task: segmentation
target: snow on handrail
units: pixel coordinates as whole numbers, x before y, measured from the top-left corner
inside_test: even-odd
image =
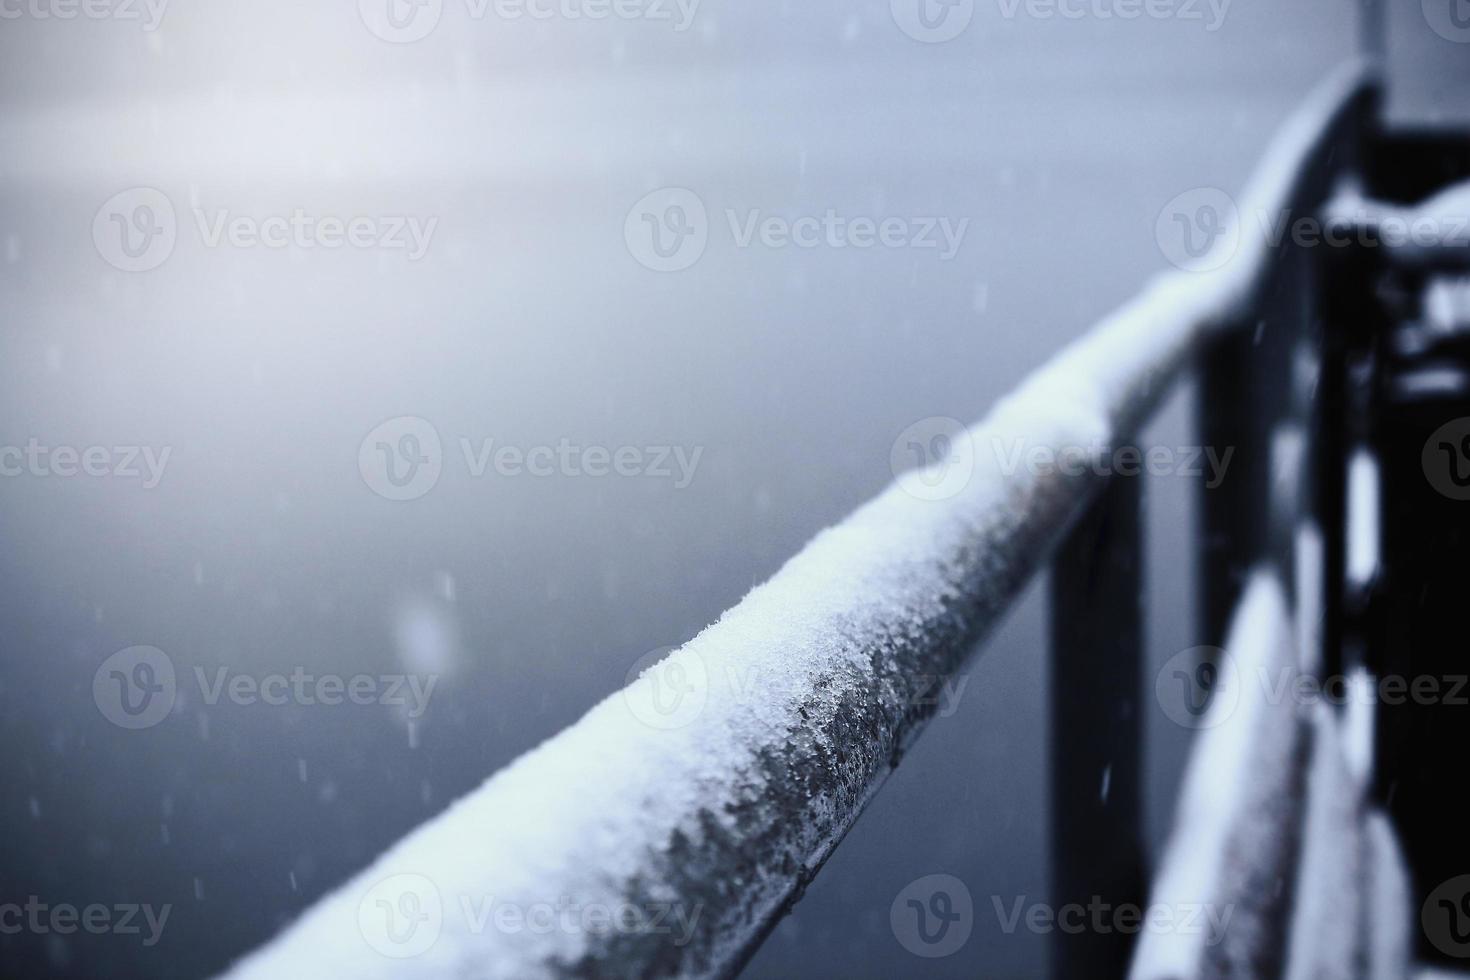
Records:
[[[1261,571],[1251,580],[1235,612],[1225,650],[1216,666],[1218,680],[1208,713],[1202,718],[1181,789],[1174,828],[1150,896],[1150,907],[1199,910],[1201,921],[1196,928],[1143,933],[1135,952],[1129,980],[1284,975],[1292,903],[1293,869],[1300,856],[1300,823],[1306,806],[1307,727],[1299,721],[1296,702],[1289,698],[1272,698],[1262,678],[1290,685],[1301,671],[1301,657],[1295,643],[1297,627],[1276,577]]]
[[[1241,321],[1266,279],[1272,251],[1264,238],[1241,235],[1234,256],[1214,272],[1167,274],[1036,372],[968,433],[977,462],[965,489],[942,501],[918,499],[896,484],[838,525],[822,532],[772,578],[644,677],[411,833],[228,974],[238,980],[287,977],[529,978],[559,976],[727,975],[737,969],[821,867],[933,710],[912,697],[921,679],[950,676],[995,623],[1103,484],[1091,467],[1002,467],[995,444],[1066,450],[1115,444],[1133,433],[1207,335]],[[1333,75],[1278,134],[1242,201],[1248,208],[1274,212],[1289,206],[1336,129],[1374,84],[1366,67],[1354,64]]]

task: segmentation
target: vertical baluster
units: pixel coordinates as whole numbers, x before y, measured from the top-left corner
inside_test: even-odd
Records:
[[[1264,344],[1267,327],[1263,324],[1237,327],[1210,344],[1201,357],[1196,393],[1196,428],[1201,446],[1213,448],[1218,454],[1233,450],[1230,467],[1221,485],[1211,488],[1201,481],[1198,502],[1196,594],[1198,622],[1197,643],[1215,646],[1223,644],[1232,614],[1240,598],[1250,568],[1262,555],[1261,511],[1266,506],[1268,482],[1270,426],[1260,402],[1268,396],[1258,390],[1260,372],[1254,372],[1258,338]]]
[[[1096,898],[1112,906],[1141,900],[1141,722],[1139,704],[1142,641],[1141,480],[1136,477],[1115,477],[1061,546],[1051,574],[1051,784],[1053,905],[1059,908],[1072,902],[1086,907]],[[1055,930],[1051,974],[1060,978],[1123,976],[1131,949],[1131,935],[1094,929],[1089,908],[1086,930],[1077,935]]]

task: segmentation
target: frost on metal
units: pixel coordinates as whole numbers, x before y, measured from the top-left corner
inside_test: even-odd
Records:
[[[1293,980],[1364,980],[1407,976],[1412,936],[1407,868],[1387,819],[1369,804],[1369,774],[1360,755],[1371,716],[1371,682],[1363,672],[1348,679],[1348,709],[1340,718],[1328,702],[1302,702],[1299,680],[1318,671],[1312,652],[1300,653],[1281,587],[1264,573],[1252,581],[1236,613],[1218,672],[1215,695],[1188,764],[1173,831],[1150,896],[1150,905],[1174,910],[1204,908],[1210,920],[1228,923],[1221,934],[1200,928],[1143,933],[1135,953],[1130,980],[1161,980],[1277,976]]]
[[[1465,248],[1467,224],[1470,220],[1470,180],[1451,185],[1415,205],[1405,206],[1364,197],[1359,188],[1346,188],[1324,208],[1328,224],[1338,233],[1350,232],[1382,249],[1390,261],[1406,267],[1435,267],[1463,269],[1470,265],[1470,249]]]
[[[1173,909],[1202,908],[1230,914],[1223,936],[1192,929],[1143,933],[1130,972],[1131,980],[1282,976],[1292,900],[1291,871],[1299,857],[1301,815],[1305,806],[1307,738],[1291,698],[1271,698],[1273,689],[1291,690],[1299,673],[1294,628],[1278,581],[1264,573],[1251,582],[1235,614],[1218,671],[1216,691],[1186,770],[1173,830],[1149,903]]]
[[[992,439],[1023,440],[1029,446],[1099,446],[1112,439],[1118,398],[1160,384],[1151,350],[1094,340],[1092,349],[1129,357],[1131,370],[1088,371],[1087,348],[1068,354],[1069,372],[1041,372],[973,431],[977,471],[959,496],[940,502],[919,500],[896,486],[814,540],[773,577],[656,669],[700,708],[678,725],[652,726],[657,688],[640,683],[605,700],[575,725],[527,755],[383,855],[371,868],[312,909],[282,937],[240,965],[234,977],[323,976],[345,969],[353,978],[707,975],[728,971],[804,887],[897,760],[933,706],[914,697],[916,678],[949,676],[1006,608],[1091,494],[1098,477],[1003,473]],[[397,918],[438,931],[433,944],[402,960],[381,954],[383,922]],[[571,910],[571,926],[558,917],[545,928],[497,920],[494,908]],[[617,915],[630,907],[644,920],[634,929],[583,921],[589,908]]]
[[[1068,449],[1116,444],[1135,430],[1206,334],[1236,319],[1262,280],[1269,255],[1248,242],[1218,273],[1166,276],[1043,367],[969,432],[977,465],[965,489],[945,501],[916,500],[896,485],[814,540],[771,579],[655,669],[684,699],[671,724],[658,721],[658,684],[646,680],[608,698],[576,723],[416,830],[229,974],[239,979],[299,976],[480,978],[702,976],[732,973],[804,888],[895,764],[934,706],[913,696],[920,679],[951,675],[995,623],[1101,484],[1089,466],[1078,475],[1003,470],[995,444]],[[1281,133],[1251,191],[1253,206],[1275,209],[1289,202],[1299,172],[1362,83],[1356,68],[1333,79]]]

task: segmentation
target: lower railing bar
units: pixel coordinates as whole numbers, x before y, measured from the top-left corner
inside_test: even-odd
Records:
[[[1128,977],[1132,980],[1215,980],[1283,976],[1295,886],[1310,744],[1293,699],[1273,697],[1259,677],[1290,685],[1298,676],[1297,630],[1280,583],[1270,572],[1250,576],[1223,643],[1230,654],[1218,664],[1219,673],[1207,711],[1199,719],[1175,812],[1174,825],[1149,894],[1149,907],[1189,911],[1198,918],[1193,926],[1141,932]]]

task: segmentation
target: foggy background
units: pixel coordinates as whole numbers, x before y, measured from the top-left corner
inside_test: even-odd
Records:
[[[1154,222],[1169,199],[1198,186],[1238,190],[1272,131],[1315,82],[1356,48],[1350,4],[1234,0],[1214,31],[1205,20],[1042,19],[979,0],[966,33],[942,45],[906,37],[883,1],[703,2],[686,32],[654,22],[471,19],[462,0],[447,0],[437,30],[414,44],[387,43],[369,31],[352,1],[170,4],[157,31],[119,20],[0,18],[0,445],[172,447],[163,479],[0,476],[1,901],[173,905],[156,947],[129,936],[0,935],[0,974],[191,978],[223,969],[406,832],[617,689],[645,653],[687,640],[803,545],[889,482],[891,444],[908,425],[936,415],[969,420],[1164,266]],[[991,903],[1046,899],[1046,631],[1036,587],[973,665],[956,713],[933,724],[797,906],[748,967],[748,977],[1036,976],[1044,969],[1046,937],[1002,932]],[[970,219],[960,251],[738,248],[724,210],[793,216],[845,213]],[[393,707],[203,704],[193,671],[251,674],[431,672],[439,678],[425,715],[412,725]],[[191,209],[242,215],[408,216],[438,220],[427,252],[207,247]],[[1173,476],[1148,481],[1150,664],[1195,645],[1189,559],[1195,482]],[[687,488],[659,478],[471,475],[459,440],[500,445],[678,446],[704,453]],[[1415,0],[1393,10],[1394,117],[1464,121],[1470,47],[1435,35]],[[889,931],[888,906],[907,883],[934,872],[961,877],[976,899],[975,935],[955,957],[919,960]],[[624,240],[625,217],[644,194],[670,186],[692,189],[710,210],[709,248],[691,269],[662,274],[642,266]],[[93,242],[93,219],[109,197],[140,185],[163,191],[178,212],[178,244],[159,268],[131,274],[111,266]],[[179,674],[178,704],[162,724],[132,732],[110,723],[93,699],[93,677],[109,655],[140,644],[164,650]],[[418,500],[387,501],[358,472],[362,441],[386,419],[428,419],[443,441],[443,476]],[[1149,697],[1151,843],[1161,838],[1187,741]],[[1180,392],[1146,441],[1187,445],[1187,392]]]

